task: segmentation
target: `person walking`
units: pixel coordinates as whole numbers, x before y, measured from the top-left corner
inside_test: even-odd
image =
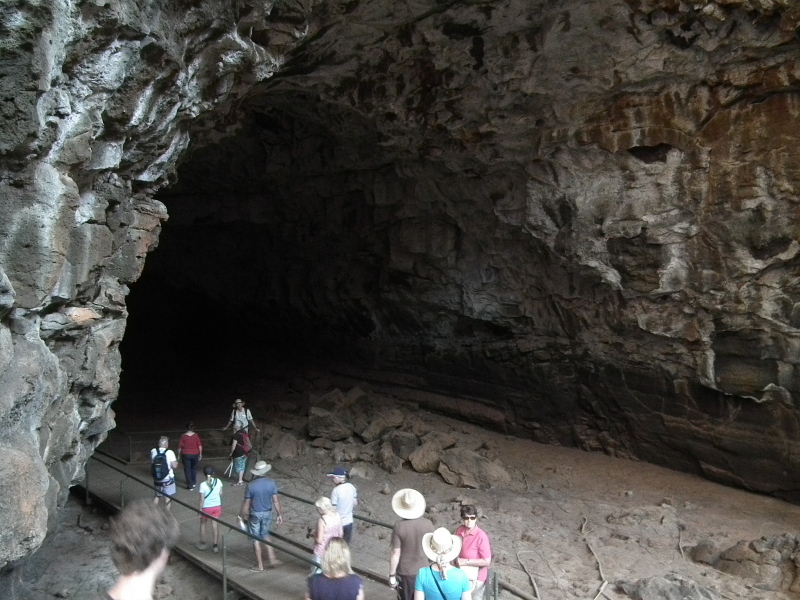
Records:
[[[213,517],[217,519],[221,518],[222,510],[221,494],[223,485],[220,479],[214,477],[215,470],[212,466],[208,466],[203,470],[206,480],[200,484],[199,491],[199,510],[201,511],[200,518],[200,541],[197,548],[204,551],[209,547],[206,541],[206,526],[208,521],[211,521],[212,535],[213,544],[212,549],[213,553],[219,553],[219,526],[216,520],[209,519],[207,516]]]
[[[488,568],[492,557],[489,539],[485,531],[477,525],[478,513],[476,506],[472,505],[462,505],[460,512],[462,523],[454,533],[462,539],[462,547],[455,564],[464,571],[470,581],[472,600],[483,600],[488,573]]]
[[[317,565],[321,565],[324,554],[329,542],[333,538],[341,538],[343,532],[342,519],[329,499],[323,496],[316,501],[315,505],[319,514],[319,516],[316,527],[315,540],[315,545],[313,551],[314,560]],[[319,572],[318,568],[312,566],[312,574]]]
[[[344,531],[342,536],[349,545],[351,541],[354,523],[353,512],[358,500],[356,487],[351,483],[347,481],[347,471],[342,467],[335,467],[327,476],[331,478],[334,486],[330,497],[331,502],[341,517]]]
[[[277,524],[283,523],[282,512],[278,496],[278,489],[275,481],[263,476],[273,468],[264,461],[258,461],[250,471],[254,478],[247,486],[245,493],[245,498],[239,516],[240,520],[249,517],[248,527],[249,533],[259,539],[253,540],[255,557],[258,563],[249,570],[260,572],[265,570],[262,558],[261,541],[268,541],[270,532],[270,528],[273,518],[273,512],[277,514]],[[266,543],[270,569],[283,564],[276,557],[274,548]]]
[[[244,430],[238,430],[234,435],[232,440],[230,452],[230,457],[233,463],[231,475],[232,479],[238,478],[237,482],[232,485],[237,486],[243,486],[243,477],[247,462],[250,449],[247,435]]]
[[[108,591],[103,594],[103,600],[151,600],[157,580],[167,565],[170,551],[176,545],[179,535],[179,524],[173,516],[159,507],[145,500],[137,500],[127,505],[111,520],[110,533],[112,561],[120,573],[120,577]]]
[[[249,427],[252,426],[255,431],[259,432],[260,430],[255,424],[250,410],[245,407],[245,402],[241,399],[236,399],[233,405],[233,411],[232,411],[228,422],[222,430],[224,431],[233,425],[233,431],[238,431],[243,430],[247,433],[249,433]]]
[[[432,522],[423,516],[426,506],[425,499],[421,493],[411,488],[404,488],[395,493],[392,499],[392,507],[394,512],[403,519],[395,524],[391,539],[391,545],[389,579],[390,586],[397,589],[398,600],[413,600],[416,578],[420,569],[426,566],[428,562],[422,548],[422,542],[424,535],[435,531]]]
[[[309,577],[305,600],[364,600],[363,582],[359,576],[353,573],[351,566],[349,545],[341,538],[335,537],[330,540],[327,548],[323,556],[321,573]]]
[[[194,425],[191,421],[186,423],[186,427],[187,431],[180,437],[178,448],[178,457],[183,463],[187,489],[192,490],[196,487],[197,466],[199,461],[202,460],[202,443],[199,435],[193,431]]]
[[[459,536],[451,535],[447,529],[442,527],[423,536],[422,549],[425,555],[431,562],[429,566],[420,569],[415,580],[414,600],[424,600],[428,598],[434,600],[471,600],[470,583],[465,573],[460,569],[452,565],[452,561],[458,556],[462,546],[462,540]]]
[[[159,438],[158,447],[151,449],[150,453],[151,461],[151,470],[154,480],[154,485],[157,489],[154,501],[157,504],[162,496],[165,500],[165,506],[168,511],[171,507],[171,497],[175,495],[176,491],[176,487],[174,477],[174,470],[179,466],[174,452],[168,448],[169,439],[165,435]]]

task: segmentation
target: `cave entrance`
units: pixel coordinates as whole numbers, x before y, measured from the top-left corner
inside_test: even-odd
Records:
[[[376,218],[375,179],[397,192],[398,186],[392,157],[381,151],[373,126],[350,111],[324,106],[302,94],[272,97],[269,105],[252,105],[240,115],[231,135],[214,130],[201,132],[178,170],[176,183],[158,194],[171,216],[163,226],[158,247],[148,254],[142,276],[132,286],[127,301],[130,316],[121,349],[123,362],[120,393],[115,408],[120,426],[143,414],[167,411],[182,424],[190,412],[205,414],[207,406],[216,408],[217,418],[207,426],[221,426],[226,408],[235,397],[264,396],[277,378],[286,378],[286,364],[307,364],[333,357],[343,360],[359,355],[359,342],[375,330],[374,314],[388,251],[391,220]]]

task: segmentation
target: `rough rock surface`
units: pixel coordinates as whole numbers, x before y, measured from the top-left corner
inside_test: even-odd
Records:
[[[787,0],[729,0],[691,5],[668,0],[455,1],[415,0],[408,2],[242,1],[25,0],[0,9],[0,411],[1,478],[26,483],[27,497],[3,501],[0,566],[30,554],[51,526],[69,485],[81,479],[84,460],[113,424],[128,287],[138,278],[169,211],[175,232],[156,265],[156,284],[193,288],[225,303],[229,321],[291,339],[359,361],[378,381],[463,395],[463,402],[422,395],[429,406],[516,434],[670,465],[747,488],[791,498],[800,497],[797,413],[800,297],[796,150],[799,140],[797,6]]]

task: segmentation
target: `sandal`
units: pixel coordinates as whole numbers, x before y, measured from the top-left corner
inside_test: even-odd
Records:
[[[262,572],[265,570],[261,568],[260,569],[257,565],[252,567],[248,570],[255,572]]]

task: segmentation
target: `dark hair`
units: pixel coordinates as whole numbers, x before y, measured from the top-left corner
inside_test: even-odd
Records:
[[[460,511],[460,515],[462,519],[466,516],[479,515],[476,506],[472,505],[462,505]]]
[[[111,548],[111,557],[115,565],[123,576],[143,571],[159,558],[164,550],[169,550],[176,544],[179,534],[179,526],[176,518],[150,501],[138,500],[129,504],[112,519],[110,528]]]
[[[213,467],[214,466],[206,466],[203,471],[206,476],[213,475],[215,471]]]
[[[187,430],[193,430],[194,428],[194,423],[191,421],[190,421],[185,424]]]

